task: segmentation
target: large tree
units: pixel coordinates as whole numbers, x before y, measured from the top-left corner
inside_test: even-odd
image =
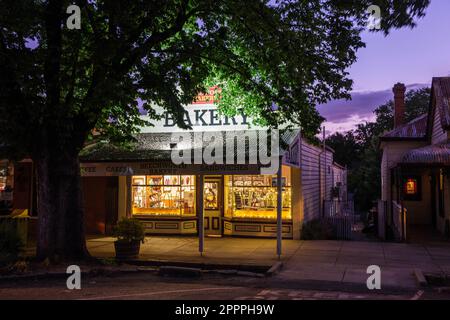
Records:
[[[367,7],[372,3],[380,5],[382,18],[381,31],[387,33],[390,29],[414,25],[414,19],[423,16],[429,0],[380,1],[296,0],[263,1],[221,0],[123,0],[119,1],[85,0],[73,1],[81,10],[81,29],[68,29],[66,9],[72,2],[64,0],[6,0],[0,2],[1,13],[0,18],[0,140],[6,156],[17,158],[30,157],[35,165],[37,177],[37,205],[39,220],[38,257],[82,258],[87,255],[84,238],[82,200],[78,155],[94,128],[113,143],[124,143],[132,138],[139,125],[143,125],[137,103],[142,100],[142,108],[155,115],[151,105],[158,104],[172,114],[182,128],[183,106],[211,84],[222,86],[220,110],[228,115],[243,110],[257,121],[273,126],[288,121],[302,126],[306,134],[314,135],[321,120],[314,106],[332,99],[347,97],[352,84],[346,70],[356,59],[356,51],[363,46],[360,35],[368,19]],[[271,107],[273,102],[280,106],[275,112]]]

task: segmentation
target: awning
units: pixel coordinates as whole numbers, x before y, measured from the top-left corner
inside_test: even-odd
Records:
[[[418,164],[437,165],[450,166],[450,141],[446,141],[448,142],[431,145],[425,147],[414,149],[408,152],[403,158],[401,164]]]
[[[117,147],[107,142],[101,142],[85,147],[80,154],[80,161],[85,162],[120,161],[171,161],[172,145],[172,133],[142,133],[136,135],[137,143],[127,149]],[[223,140],[222,148],[224,159],[226,155],[226,144],[234,145],[234,156],[238,154],[237,145],[234,141],[236,137],[245,135],[253,132],[255,136],[248,136],[249,141],[245,145],[245,155],[247,159],[250,154],[255,155],[259,153],[260,145],[260,136],[262,131],[257,130],[253,131],[220,131],[216,132],[210,131],[200,132],[205,134],[220,135]],[[187,141],[177,146],[177,150],[204,149],[205,145],[214,144],[209,142],[199,141],[195,139],[194,132],[185,132],[189,137]],[[280,141],[289,146],[299,134],[299,130],[287,130],[280,135]],[[281,154],[287,151],[281,143]],[[266,152],[270,153],[270,149],[268,146]]]

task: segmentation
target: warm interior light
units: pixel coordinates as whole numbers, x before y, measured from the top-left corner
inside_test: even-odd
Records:
[[[405,185],[405,193],[408,195],[413,195],[417,194],[417,181],[416,179],[408,178]]]

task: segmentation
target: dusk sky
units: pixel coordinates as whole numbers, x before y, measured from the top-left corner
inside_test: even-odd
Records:
[[[379,105],[392,98],[392,86],[399,81],[406,84],[408,89],[426,86],[430,85],[433,76],[450,76],[450,0],[432,0],[424,18],[417,21],[417,27],[413,29],[407,28],[393,31],[386,37],[381,33],[374,33],[364,32],[363,39],[367,47],[360,49],[357,55],[359,60],[349,69],[350,77],[355,81],[351,101],[334,101],[319,107],[319,111],[328,120],[325,124],[327,133],[352,129],[358,123],[375,119],[372,111]]]

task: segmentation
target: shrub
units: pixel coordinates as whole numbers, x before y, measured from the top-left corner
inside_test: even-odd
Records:
[[[335,233],[333,229],[332,225],[325,220],[318,219],[314,219],[303,224],[301,236],[302,240],[329,240],[335,238]]]
[[[14,224],[8,221],[3,221],[0,225],[0,261],[6,262],[16,260],[23,249],[24,245],[20,236],[20,235],[14,225]]]
[[[143,225],[138,219],[130,218],[122,218],[117,224],[114,230],[114,234],[118,239],[118,241],[125,242],[141,241],[143,243],[145,238],[145,234]]]

